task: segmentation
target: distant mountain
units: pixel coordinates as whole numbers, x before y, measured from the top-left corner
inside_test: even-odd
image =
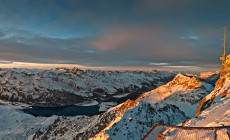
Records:
[[[197,77],[201,80],[214,86],[215,86],[216,81],[220,78],[219,72],[217,71],[215,72],[202,72],[197,75]]]
[[[138,140],[144,137],[151,129],[154,125],[160,123],[172,125],[176,125],[182,123],[190,118],[195,116],[196,110],[202,98],[209,94],[213,89],[212,85],[204,82],[195,77],[187,76],[181,74],[177,74],[174,79],[166,84],[159,87],[149,92],[144,93],[135,101],[129,100],[115,107],[110,109],[106,112],[101,115],[97,116],[92,122],[84,126],[80,126],[81,128],[77,130],[78,119],[64,119],[59,121],[51,126],[45,131],[40,133],[40,135],[36,135],[34,139],[50,138],[59,139],[123,139]],[[63,130],[61,134],[60,135],[60,130]]]
[[[97,102],[114,101],[118,103],[121,103],[128,99],[128,98],[133,99],[137,98],[141,93],[148,91],[157,87],[171,80],[175,75],[175,73],[153,71],[149,72],[137,71],[126,71],[122,72],[116,71],[105,71],[85,70],[81,70],[76,68],[72,69],[62,68],[56,68],[58,69],[46,70],[39,70],[17,69],[0,69],[0,99],[8,101],[16,102],[20,102],[32,105],[41,106],[56,106],[78,104],[84,104],[91,103],[97,101]]]

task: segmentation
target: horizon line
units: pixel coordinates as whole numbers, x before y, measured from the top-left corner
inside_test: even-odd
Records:
[[[0,68],[10,68],[29,69],[44,69],[63,68],[61,67],[68,68],[72,68],[76,67],[82,69],[104,70],[108,70],[106,71],[112,70],[110,71],[122,70],[135,71],[133,70],[148,71],[156,70],[161,71],[193,71],[191,72],[198,71],[219,71],[219,67],[215,66],[211,68],[207,68],[200,66],[193,66],[179,65],[161,66],[99,66],[87,65],[75,64],[57,63],[41,63],[23,62],[7,62],[5,63],[0,63]]]

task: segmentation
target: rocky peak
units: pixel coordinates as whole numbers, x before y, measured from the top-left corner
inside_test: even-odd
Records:
[[[168,82],[168,83],[157,88],[149,92],[143,94],[136,100],[140,101],[143,100],[152,104],[164,99],[165,98],[173,94],[184,94],[193,93],[193,91],[197,90],[202,89],[205,91],[206,91],[205,87],[201,82],[196,79],[196,77],[189,77],[182,74],[177,74],[172,81]],[[212,86],[207,84],[208,85],[205,85],[209,87]]]
[[[168,82],[169,86],[173,86],[182,85],[185,87],[183,88],[191,89],[198,88],[196,87],[201,87],[202,85],[202,83],[197,80],[196,77],[190,77],[183,75],[180,73],[176,75],[174,79],[170,82],[169,83]]]

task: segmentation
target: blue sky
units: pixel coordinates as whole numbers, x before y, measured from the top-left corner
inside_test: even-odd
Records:
[[[230,25],[229,9],[230,1],[226,0],[219,1],[213,0],[124,0],[32,0],[0,0],[0,60],[6,62],[13,62],[60,63],[101,66],[143,66],[147,67],[162,66],[197,66],[207,68],[218,68],[220,64],[219,58],[222,52],[223,24]]]

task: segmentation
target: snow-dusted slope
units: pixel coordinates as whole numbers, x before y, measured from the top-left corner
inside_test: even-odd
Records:
[[[153,72],[131,71],[126,71],[122,72],[114,71],[99,71],[89,70],[71,69],[59,68],[61,69],[43,70],[12,69],[0,69],[0,99],[11,101],[17,101],[33,105],[50,106],[66,105],[71,104],[87,103],[95,101],[104,101],[113,98],[121,98],[122,96],[126,96],[130,94],[135,94],[137,97],[141,92],[148,91],[170,80],[175,74],[175,73],[151,71]]]
[[[168,104],[172,104],[178,106],[181,110],[185,112],[187,116],[193,116],[199,104],[199,101],[205,96],[213,90],[213,87],[209,84],[202,82],[198,80],[194,77],[190,77],[182,75],[183,74],[177,74],[174,79],[166,84],[159,87],[154,90],[151,91],[143,94],[138,98],[139,101],[143,101],[152,104],[164,102]]]
[[[146,135],[145,140],[152,139],[167,139],[171,140],[178,139],[176,140],[189,139],[210,140],[229,140],[230,138],[230,79],[225,77],[225,81],[222,87],[216,86],[214,90],[208,95],[204,98],[208,100],[211,99],[209,102],[209,106],[205,108],[202,109],[204,109],[198,117],[194,117],[181,124],[178,124],[179,126],[158,125],[152,128],[152,130]],[[223,92],[226,96],[222,96]],[[217,97],[213,98],[213,94]]]
[[[25,105],[18,104],[17,106],[4,102],[0,100],[0,139],[3,140],[21,140],[32,139],[34,132],[38,130],[39,129],[43,130],[47,128],[46,127],[52,124],[57,117],[56,116],[48,117],[35,117],[24,113],[19,110],[20,109]]]
[[[109,129],[116,123],[121,119],[125,112],[131,108],[132,108],[138,104],[139,103],[131,100],[127,100],[127,101],[115,107],[108,110],[108,111],[101,115],[90,117],[85,117],[66,119],[59,119],[45,131],[42,133],[38,134],[33,138],[36,139],[56,139],[60,140],[67,139],[65,140],[76,139],[76,140],[83,139],[88,139],[91,137],[100,137],[104,139],[109,136],[105,133],[105,130]]]
[[[209,95],[205,98],[210,98],[214,92],[218,92],[216,95],[218,96],[212,100],[212,104],[207,109],[202,112],[201,113],[197,118],[193,118],[187,122],[186,123],[185,125],[190,126],[200,127],[201,126],[209,127],[222,126],[230,126],[230,79],[228,78],[227,77],[222,88],[217,91],[215,90]],[[224,93],[225,91],[227,95],[226,96],[222,98],[220,94]]]
[[[84,132],[72,134],[68,139],[123,139],[138,140],[144,137],[149,130],[156,124],[160,122],[166,124],[176,125],[184,121],[193,116],[195,116],[196,108],[199,104],[199,101],[205,96],[206,96],[213,87],[206,83],[200,81],[193,77],[185,76],[179,73],[172,81],[153,90],[144,94],[135,101],[128,100],[123,104],[108,110],[96,120],[85,127]],[[65,139],[65,137],[60,137],[51,133],[48,138]],[[73,131],[73,129],[65,131],[65,133],[70,135],[69,131]],[[122,106],[127,109],[122,109],[121,105]],[[71,123],[75,123],[74,119]],[[131,104],[133,105],[126,105]]]
[[[142,95],[138,100],[140,102],[139,105],[125,113],[121,121],[120,121],[109,130],[106,132],[110,135],[109,139],[141,139],[151,128],[155,124],[161,122],[161,123],[175,125],[182,122],[186,120],[190,117],[195,116],[196,108],[199,104],[199,102],[204,96],[208,94],[211,87],[211,85],[205,84],[196,80],[196,78],[192,77],[188,77],[181,74],[178,74],[174,79],[165,85],[160,86],[156,89]],[[132,121],[129,121],[129,118],[132,118]],[[156,98],[154,97],[159,96]]]

